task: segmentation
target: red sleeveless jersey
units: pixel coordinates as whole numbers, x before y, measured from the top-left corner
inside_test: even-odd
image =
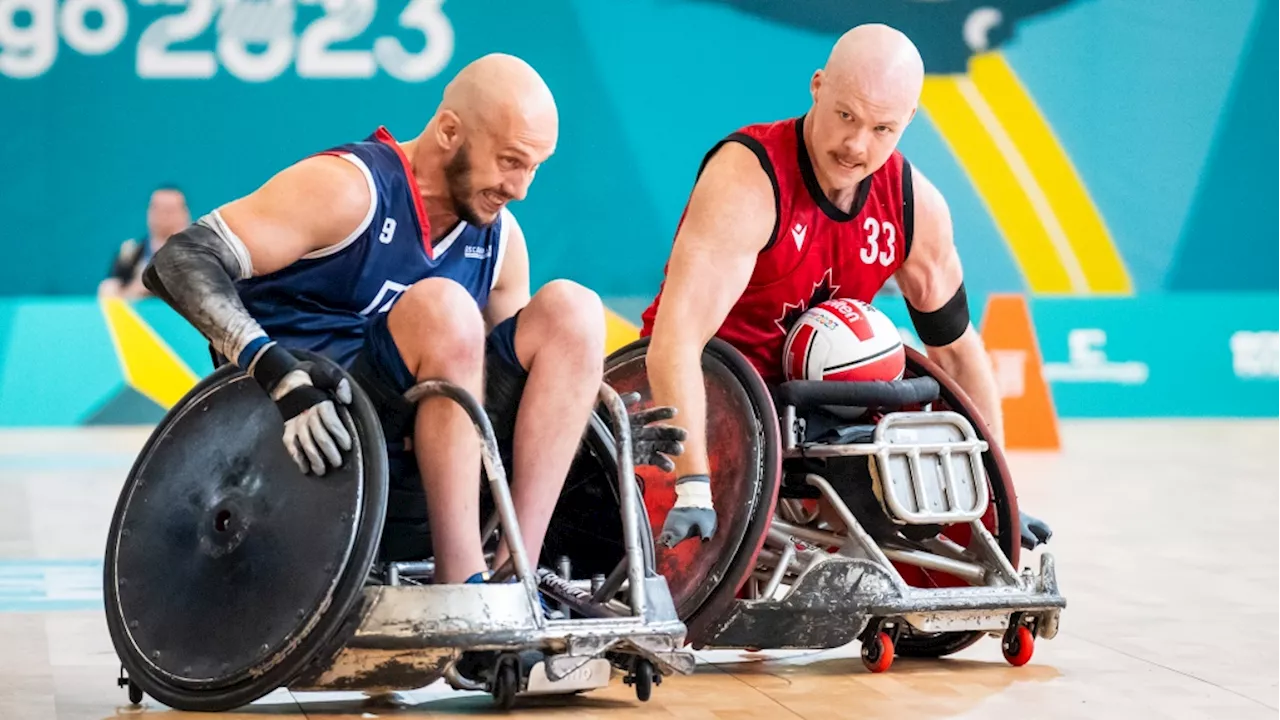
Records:
[[[768,383],[783,380],[782,353],[786,335],[794,322],[810,307],[832,298],[850,298],[869,303],[907,257],[912,239],[913,205],[910,164],[897,150],[882,167],[859,184],[850,214],[839,210],[822,192],[803,141],[803,117],[746,127],[719,142],[704,159],[703,164],[726,142],[738,142],[755,152],[774,187],[777,220],[770,241],[759,254],[750,281],[715,335],[746,355]],[[662,291],[643,314],[642,336],[651,335]]]

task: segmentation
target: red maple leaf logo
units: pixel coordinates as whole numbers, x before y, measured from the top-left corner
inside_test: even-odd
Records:
[[[841,286],[833,284],[832,269],[828,268],[822,278],[814,284],[810,297],[797,303],[784,303],[780,317],[775,319],[775,323],[784,334],[788,333],[793,325],[809,308],[836,297]]]

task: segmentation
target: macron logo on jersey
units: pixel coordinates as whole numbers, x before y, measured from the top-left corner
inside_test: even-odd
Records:
[[[792,236],[796,244],[798,250],[802,249],[805,237],[807,233],[807,227],[797,222],[791,230]]]

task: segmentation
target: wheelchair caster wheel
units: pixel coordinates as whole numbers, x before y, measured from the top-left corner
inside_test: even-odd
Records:
[[[661,680],[660,676],[655,678],[654,667],[648,660],[637,658],[632,664],[632,672],[624,678],[624,684],[634,685],[637,699],[642,702],[646,702],[650,699],[653,685],[656,681],[660,684]]]
[[[1031,658],[1034,651],[1034,636],[1026,626],[1018,625],[1005,634],[1002,644],[1003,655],[1007,662],[1016,667],[1020,667],[1026,664]]]
[[[869,640],[862,643],[861,656],[864,664],[871,673],[882,673],[888,670],[894,661],[894,646],[892,640],[886,632],[878,632]]]
[[[122,665],[119,676],[117,679],[117,687],[125,687],[127,690],[127,695],[130,703],[135,706],[140,705],[144,697],[144,691],[133,681],[127,677],[124,667]]]
[[[504,710],[510,710],[514,705],[517,694],[520,688],[520,672],[519,659],[514,656],[503,656],[498,661],[494,670],[491,692],[498,706]]]

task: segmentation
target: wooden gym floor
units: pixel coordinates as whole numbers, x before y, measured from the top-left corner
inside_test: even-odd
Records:
[[[1013,669],[1001,659],[998,640],[986,639],[956,657],[939,661],[898,661],[886,675],[869,675],[861,665],[856,645],[833,651],[750,654],[737,651],[705,652],[694,676],[670,678],[642,705],[617,675],[609,689],[583,696],[525,701],[515,712],[529,718],[810,718],[817,720],[895,718],[1210,718],[1217,720],[1277,717],[1278,498],[1277,421],[1257,422],[1065,423],[1062,454],[1014,454],[1011,459],[1023,507],[1052,523],[1060,585],[1069,602],[1057,639],[1039,642],[1030,665]],[[9,431],[0,433],[0,719],[201,718],[174,712],[149,699],[139,711],[114,684],[118,669],[101,610],[100,564],[109,520],[121,483],[148,430]],[[401,696],[398,705],[373,705],[360,694],[295,694],[279,691],[227,718],[339,718],[478,716],[496,714],[487,695],[454,692],[441,684]]]

